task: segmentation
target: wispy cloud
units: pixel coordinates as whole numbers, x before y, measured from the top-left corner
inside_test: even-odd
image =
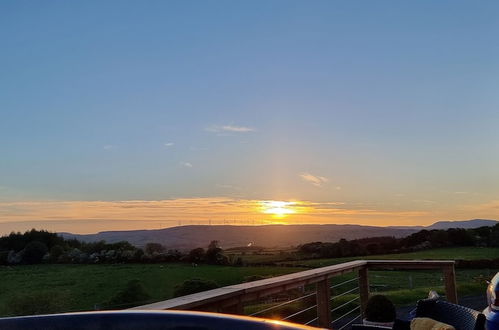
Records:
[[[180,165],[184,167],[191,168],[194,166],[189,162],[181,162]]]
[[[220,133],[226,132],[227,133],[245,133],[252,132],[256,130],[255,128],[243,126],[229,125],[215,125],[213,126],[207,127],[205,130],[209,132]]]
[[[164,143],[165,148],[166,147],[170,147],[174,146],[174,143],[172,142],[166,142],[168,143]]]
[[[103,148],[105,150],[109,150],[114,148],[114,146],[112,145],[104,145]]]
[[[328,182],[329,181],[328,178],[320,176],[309,174],[311,173],[304,172],[306,173],[302,173],[299,175],[303,180],[312,184],[315,186],[319,187]]]

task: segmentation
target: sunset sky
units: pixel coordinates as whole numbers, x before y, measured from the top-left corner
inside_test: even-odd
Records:
[[[276,1],[15,1],[0,2],[0,234],[32,228],[89,233],[105,230],[157,228],[195,223],[263,224],[268,223],[350,223],[372,225],[427,225],[436,221],[478,218],[499,219],[499,3],[495,1]]]

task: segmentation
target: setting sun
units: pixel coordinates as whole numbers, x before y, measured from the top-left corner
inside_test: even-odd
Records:
[[[270,214],[277,218],[281,218],[287,216],[287,215],[296,213],[296,211],[292,206],[296,204],[295,202],[275,201],[263,201],[261,202],[263,213]]]

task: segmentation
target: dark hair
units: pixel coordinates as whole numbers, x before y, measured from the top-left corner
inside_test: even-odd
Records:
[[[395,308],[392,302],[386,297],[382,295],[373,295],[368,301],[366,306],[365,311],[366,320],[373,322],[390,322],[394,321],[396,317],[396,313]]]

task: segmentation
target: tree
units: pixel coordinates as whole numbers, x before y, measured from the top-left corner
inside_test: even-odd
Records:
[[[206,252],[206,256],[205,256],[207,263],[216,264],[224,264],[227,258],[223,255],[223,251],[219,246],[219,241],[215,240],[211,241]]]
[[[53,261],[57,261],[59,258],[64,252],[64,251],[63,247],[59,245],[54,245],[50,250],[50,259]]]
[[[366,251],[367,249],[368,254],[373,255],[379,253],[379,245],[375,243],[371,243],[366,246]]]
[[[188,260],[191,262],[197,263],[202,262],[205,256],[205,252],[203,248],[195,248],[189,252]]]
[[[47,247],[44,243],[37,241],[33,241],[29,243],[28,243],[24,249],[22,253],[22,262],[26,263],[27,264],[34,264],[39,263],[41,262],[44,255],[48,252],[48,248]]]
[[[160,253],[164,252],[165,249],[161,244],[157,243],[147,243],[145,247],[145,253],[149,255],[153,255],[155,253]]]

